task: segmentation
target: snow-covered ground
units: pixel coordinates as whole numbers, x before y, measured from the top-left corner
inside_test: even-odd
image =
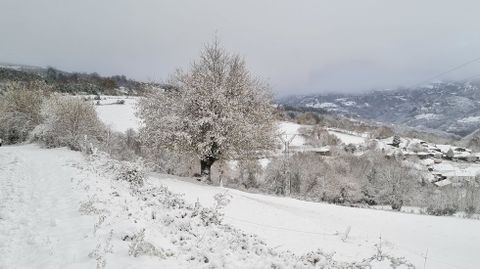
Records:
[[[427,255],[426,268],[478,268],[479,262],[477,253],[480,248],[480,221],[449,217],[439,217],[354,208],[302,201],[289,198],[247,193],[236,190],[198,184],[192,180],[154,174],[142,189],[135,191],[127,182],[115,180],[110,174],[119,169],[109,162],[94,165],[79,153],[63,149],[42,149],[34,145],[0,147],[0,257],[0,268],[93,268],[106,261],[106,268],[215,268],[255,268],[265,268],[273,262],[282,262],[290,254],[282,254],[285,249],[300,254],[319,248],[332,253],[337,260],[358,261],[377,253],[376,244],[381,244],[383,252],[397,256],[403,256],[422,269]],[[199,217],[189,217],[182,221],[193,210],[182,207],[182,202],[174,195],[166,194],[162,186],[166,186],[175,193],[185,193],[185,199],[193,203],[198,200],[202,205],[210,207],[214,204],[214,194],[228,193],[232,201],[225,207],[225,222],[248,233],[256,234],[273,248],[261,255],[247,251],[251,247],[257,251],[265,248],[261,242],[230,229],[215,229],[195,224]],[[243,240],[249,240],[248,247],[231,252],[227,251]],[[209,257],[209,263],[190,260],[190,257]],[[146,228],[144,237],[138,233]]]
[[[96,242],[92,235],[92,230],[95,220],[92,216],[82,216],[78,210],[82,196],[82,192],[74,190],[79,171],[74,166],[84,160],[80,154],[63,149],[47,150],[41,150],[35,145],[19,146],[0,147],[0,268],[4,269],[17,268],[95,268],[95,261],[88,258],[88,254],[95,246]]]
[[[287,141],[291,140],[290,146],[295,147],[300,147],[304,146],[305,142],[304,138],[300,133],[299,129],[303,126],[292,122],[290,122],[282,121],[277,124],[279,132],[280,133],[283,140],[283,141]]]
[[[276,252],[254,237],[227,226],[203,223],[216,221],[212,210],[185,204],[181,197],[170,192],[160,185],[147,182],[141,187],[133,187],[129,182],[117,179],[118,162],[96,156],[89,156],[87,160],[80,153],[62,149],[42,149],[35,145],[0,147],[0,244],[0,269],[23,268],[116,268],[271,268],[273,264],[291,265],[297,263],[299,258],[291,255]]]
[[[101,105],[96,105],[95,107],[99,117],[104,123],[110,126],[113,130],[121,132],[125,132],[127,129],[131,128],[135,130],[138,130],[140,126],[140,121],[135,115],[136,110],[136,106],[138,99],[135,97],[122,98],[118,99],[118,97],[107,97],[107,100],[100,100]],[[125,104],[115,104],[115,100],[125,100]]]
[[[158,181],[175,192],[185,193],[186,200],[194,201],[198,199],[207,205],[213,203],[213,194],[227,191],[234,198],[225,210],[227,222],[248,232],[257,234],[268,243],[280,249],[289,249],[299,253],[318,248],[335,253],[337,259],[352,261],[367,257],[376,251],[375,244],[381,242],[383,251],[405,257],[419,268],[424,268],[425,255],[427,255],[426,268],[444,269],[453,268],[477,268],[480,264],[477,253],[480,248],[480,222],[476,220],[464,219],[452,217],[439,217],[337,206],[329,204],[307,202],[289,198],[247,193],[236,190],[195,184],[159,175]],[[345,242],[341,238],[350,230]]]
[[[480,163],[466,163],[447,161],[445,160],[440,163],[434,164],[433,168],[435,172],[439,172],[446,176],[456,178],[454,177],[465,178],[473,178],[477,175],[480,175]]]
[[[329,133],[336,136],[341,142],[348,145],[348,144],[352,144],[357,145],[365,144],[366,140],[366,137],[364,136],[359,135],[351,134],[337,130],[328,130]]]

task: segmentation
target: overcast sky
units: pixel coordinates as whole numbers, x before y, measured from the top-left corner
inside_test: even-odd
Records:
[[[186,67],[198,54],[204,43],[210,41],[216,32],[227,49],[245,57],[251,70],[268,81],[277,94],[295,93],[357,92],[413,84],[480,56],[480,0],[400,0],[334,0],[326,1],[316,0],[282,1],[244,0],[240,1],[214,0],[169,1],[153,0],[42,0],[0,0],[0,62],[6,62],[55,67],[68,71],[97,72],[103,75],[123,74],[141,80],[164,80],[178,67]],[[463,79],[480,73],[480,62],[476,62],[446,75],[443,79]]]

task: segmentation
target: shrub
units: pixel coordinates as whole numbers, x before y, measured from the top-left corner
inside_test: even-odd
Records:
[[[468,215],[466,216],[470,216],[476,213],[477,211],[476,207],[472,205],[468,206],[467,206],[465,210],[465,213]]]
[[[66,146],[74,150],[81,150],[86,148],[88,143],[97,144],[104,139],[105,132],[106,128],[102,122],[100,121],[92,104],[84,102],[80,99],[57,95],[53,95],[50,99],[46,101],[41,111],[43,119],[43,123],[36,128],[34,132],[34,139],[43,143],[48,147],[57,147]]]
[[[35,125],[29,116],[23,113],[19,112],[0,112],[0,138],[7,144],[13,144],[25,141],[31,131]]]
[[[133,160],[139,157],[141,153],[141,146],[140,142],[138,138],[138,134],[132,129],[128,129],[125,133],[117,132],[107,129],[105,133],[104,140],[100,148],[104,151],[108,153],[113,158],[120,160]]]
[[[117,180],[120,180],[129,182],[131,186],[136,187],[140,187],[144,185],[146,174],[144,170],[143,165],[139,163],[136,163],[124,162],[124,164],[121,168],[117,176]]]
[[[0,138],[7,144],[12,144],[22,142],[26,140],[29,134],[41,121],[41,108],[45,95],[49,92],[50,88],[43,82],[34,81],[26,83],[14,82],[6,84],[6,90],[0,100]]]
[[[251,188],[255,188],[258,187],[258,178],[260,177],[261,169],[261,168],[257,160],[253,159],[255,160],[240,160],[238,163],[238,171],[239,169],[238,181],[241,185],[247,189]]]
[[[431,205],[426,208],[426,213],[430,215],[441,216],[450,216],[454,214],[458,211],[458,206],[454,204],[448,204],[450,205],[440,206]]]
[[[181,176],[191,176],[197,171],[199,166],[198,161],[194,156],[182,153],[171,151],[164,149],[160,149],[148,147],[142,147],[141,155],[146,161],[149,167],[152,167],[153,170],[168,174],[176,175]]]
[[[164,250],[160,248],[160,249],[156,248],[153,244],[147,241],[145,241],[145,229],[142,229],[141,231],[133,235],[133,238],[131,243],[129,246],[129,252],[128,250],[129,255],[134,257],[145,256],[154,256],[162,258],[165,258]]]
[[[369,192],[370,192],[378,203],[390,205],[393,210],[401,210],[401,208],[410,197],[414,189],[415,184],[417,181],[417,175],[412,167],[407,166],[401,162],[394,159],[387,160],[385,159],[380,163],[376,163],[371,169],[368,175]]]

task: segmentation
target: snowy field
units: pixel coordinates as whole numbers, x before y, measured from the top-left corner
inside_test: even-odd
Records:
[[[34,145],[0,147],[0,221],[0,268],[95,268],[95,264],[106,262],[107,268],[212,268],[187,261],[190,255],[206,255],[215,261],[223,260],[233,268],[264,268],[269,263],[259,256],[253,256],[248,252],[232,255],[222,251],[226,234],[213,241],[215,230],[198,230],[197,234],[210,235],[181,243],[178,239],[189,235],[181,230],[189,223],[166,226],[162,223],[183,211],[167,209],[159,210],[152,206],[158,203],[154,190],[162,190],[161,185],[165,185],[175,193],[185,193],[186,200],[192,202],[199,200],[203,206],[212,206],[214,194],[227,192],[231,197],[231,202],[225,208],[225,222],[252,234],[256,234],[276,251],[291,250],[298,255],[317,248],[333,253],[336,259],[346,261],[358,261],[377,252],[375,244],[380,244],[383,252],[397,256],[404,256],[419,268],[424,268],[426,255],[426,268],[444,269],[453,268],[479,268],[478,251],[480,247],[480,221],[449,217],[437,217],[354,208],[308,202],[287,198],[247,193],[236,190],[197,184],[192,181],[171,176],[154,174],[145,188],[137,194],[131,190],[126,182],[114,180],[108,175],[115,168],[109,163],[93,166],[79,153],[62,149],[46,150]],[[145,238],[157,247],[151,256],[132,257],[132,249],[138,251],[139,244],[143,242],[132,238],[141,228],[146,229]]]
[[[101,105],[96,105],[95,107],[99,117],[102,121],[116,131],[123,132],[130,128],[138,130],[140,125],[140,121],[135,115],[136,110],[137,98],[135,97],[121,98],[112,96],[108,96],[106,100],[100,100]],[[125,104],[117,104],[113,103],[117,100],[125,100]]]
[[[331,129],[327,131],[332,135],[336,136],[341,142],[348,145],[348,144],[352,144],[357,145],[365,144],[366,140],[366,138],[367,137],[358,135],[350,134],[336,130],[333,130]]]
[[[303,126],[298,124],[291,122],[282,121],[277,123],[277,127],[281,137],[284,141],[290,141],[291,139],[290,146],[295,147],[300,147],[304,146],[305,142],[305,141],[304,137],[300,135],[300,131],[298,130]]]

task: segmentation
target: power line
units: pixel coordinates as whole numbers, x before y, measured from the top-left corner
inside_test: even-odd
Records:
[[[308,234],[324,236],[339,236],[342,234],[338,233],[325,233],[299,230],[290,228],[270,225],[258,223],[251,221],[246,220],[228,216],[224,217],[237,221],[254,225],[267,228],[287,231]],[[455,265],[437,258],[435,258],[430,255],[428,259],[447,266],[458,269],[470,269],[468,268],[457,265]],[[394,247],[395,246],[400,249],[422,258],[426,258],[427,254],[419,253],[407,247],[394,243]]]
[[[408,87],[410,88],[415,87],[422,84],[429,82],[444,75],[462,68],[466,66],[479,61],[480,59],[480,57],[478,57],[473,59],[458,65],[451,68],[438,74],[426,79],[412,85]]]
[[[475,74],[477,75],[473,75],[463,79],[460,81],[467,81],[472,79],[473,78],[480,77],[480,74]]]
[[[283,230],[288,231],[300,233],[317,235],[326,236],[338,236],[340,235],[335,233],[333,234],[327,233],[323,233],[310,231],[306,231],[289,228],[283,227],[274,226],[265,224],[258,223],[246,220],[236,218],[228,216],[224,216],[227,218],[233,219],[233,220],[250,224],[262,227],[273,229]]]

